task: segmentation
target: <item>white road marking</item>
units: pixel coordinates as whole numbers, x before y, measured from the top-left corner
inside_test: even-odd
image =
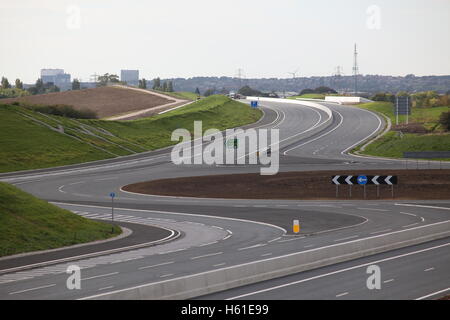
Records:
[[[174,261],[168,261],[170,262],[166,262],[158,264],[146,266],[138,268],[138,270],[142,270],[155,267],[166,265],[174,263]]]
[[[218,255],[223,254],[223,252],[215,252],[217,253],[213,253],[199,256],[192,257],[189,259],[193,260],[202,258],[207,257]]]
[[[222,239],[222,240],[226,240],[231,237],[231,234],[228,234],[227,236]]]
[[[277,237],[277,238],[270,240],[267,242],[270,243],[276,241],[280,239],[281,239],[281,237]]]
[[[225,265],[227,263],[223,262],[225,263],[221,263],[213,265],[213,267],[217,267]]]
[[[431,271],[435,269],[434,267],[431,267],[424,270],[424,272],[426,272]]]
[[[100,291],[114,288],[114,286],[107,286],[109,287],[104,287],[97,290]]]
[[[309,245],[305,245],[304,248],[310,248],[314,246],[315,245],[311,244]]]
[[[86,278],[83,278],[81,279],[82,281],[94,279],[104,277],[115,275],[119,273],[120,272],[112,272],[114,273],[103,274],[99,275]]]
[[[428,208],[437,209],[446,210],[450,210],[450,207],[443,207],[433,206],[425,205],[409,204],[397,203],[394,205],[403,206],[417,207]]]
[[[67,192],[62,190],[62,188],[66,185],[63,185],[59,187],[58,190],[58,191],[63,193],[67,193]]]
[[[388,283],[394,281],[394,279],[390,279],[383,281],[383,283]]]
[[[393,260],[420,253],[444,247],[449,246],[450,242],[440,245],[407,253],[366,263],[342,269],[323,274],[300,280],[268,288],[252,292],[229,298],[224,300],[233,300],[257,294],[274,290],[286,287],[299,284],[305,282],[318,279],[348,271],[387,261]],[[418,300],[449,290],[450,288],[416,299]]]
[[[353,235],[355,236],[350,236],[345,238],[337,239],[334,240],[334,242],[342,241],[352,239],[358,237],[358,235]]]
[[[252,246],[240,248],[237,249],[238,251],[250,249],[264,246],[267,244],[257,244]]]
[[[413,216],[417,217],[417,215],[415,214],[404,212],[399,212],[402,214]]]
[[[169,277],[175,275],[173,274],[164,274],[166,275],[161,275],[160,278]]]
[[[341,297],[349,294],[347,293],[349,292],[345,292],[343,293],[337,294],[336,297]]]
[[[267,256],[269,256],[273,254],[271,253],[266,253],[261,255],[262,257]]]
[[[443,293],[450,290],[450,287],[436,292],[434,292],[433,293],[414,299],[417,300],[422,300],[427,298],[430,297]]]
[[[370,208],[366,208],[358,207],[355,209],[364,210],[379,211],[384,211],[382,212],[390,211],[385,209]]]
[[[303,236],[301,237],[297,237],[289,239],[283,240],[278,241],[278,243],[280,243],[292,241],[306,238]]]
[[[196,247],[201,247],[211,245],[216,243],[219,241],[215,241],[211,242],[199,245]]]
[[[26,292],[31,291],[47,288],[52,287],[57,285],[55,284],[49,284],[51,285],[47,285],[33,288],[17,291],[9,293],[11,295],[22,293]]]

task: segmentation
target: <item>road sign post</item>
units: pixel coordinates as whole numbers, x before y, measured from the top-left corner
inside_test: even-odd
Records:
[[[111,214],[112,220],[112,224],[114,224],[114,202],[115,193],[113,192],[110,193],[111,201],[111,208],[112,216]],[[114,231],[114,225],[112,227],[112,234]]]
[[[355,176],[335,175],[337,176],[332,176],[331,180],[332,184],[336,184],[336,199],[338,196],[338,188],[340,184],[347,184],[349,187],[349,197],[352,198],[352,188],[353,184],[357,184],[363,186],[363,195],[365,200],[367,198],[366,185],[372,184],[376,185],[377,193],[377,198],[381,197],[380,196],[380,185],[382,184],[387,185],[391,185],[392,193],[392,197],[394,197],[394,189],[393,185],[397,184],[398,182],[397,176],[383,176],[379,175],[371,176],[367,176],[363,175]]]

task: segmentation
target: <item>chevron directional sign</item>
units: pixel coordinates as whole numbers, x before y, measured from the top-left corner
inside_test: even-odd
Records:
[[[399,182],[397,176],[392,176],[388,175],[388,176],[377,175],[373,176],[357,175],[351,176],[353,175],[336,175],[331,177],[332,184],[339,185],[343,184],[350,185],[356,184],[357,185],[371,184],[376,185],[395,185]]]

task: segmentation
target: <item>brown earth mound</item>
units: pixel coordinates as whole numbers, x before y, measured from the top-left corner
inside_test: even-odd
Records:
[[[437,199],[450,199],[450,169],[444,170],[379,170],[353,171],[327,171],[305,172],[283,172],[273,176],[267,176],[256,174],[243,174],[204,176],[157,180],[132,184],[122,188],[126,191],[148,194],[176,196],[216,198],[253,199],[331,199],[336,199],[336,186],[331,183],[331,176],[336,175],[398,175],[398,185],[394,185],[394,199],[416,200]],[[380,194],[377,198],[376,185],[366,185],[366,199],[392,199],[391,186],[383,185],[379,187]],[[346,185],[339,185],[339,199],[364,199],[363,187],[358,185],[352,185],[352,197],[349,196],[350,187]]]
[[[32,105],[69,105],[78,110],[85,109],[89,109],[96,112],[99,118],[109,117],[115,115],[151,108],[174,102],[175,100],[166,99],[160,96],[145,92],[129,89],[117,87],[101,87],[97,88],[60,92],[8,99],[2,99],[1,103],[11,103],[17,101]]]

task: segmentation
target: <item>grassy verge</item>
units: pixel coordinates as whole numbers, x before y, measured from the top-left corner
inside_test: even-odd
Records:
[[[78,216],[66,210],[59,208],[22,191],[14,186],[0,182],[0,256],[4,256],[9,255],[33,251],[50,249],[93,241],[112,237],[121,233],[121,228],[115,225],[113,234],[111,225],[104,223],[94,221]]]
[[[358,105],[358,107],[377,112],[382,114],[389,118],[393,126],[389,132],[366,147],[364,151],[360,152],[362,154],[396,158],[403,158],[403,152],[424,151],[450,151],[450,133],[443,130],[442,126],[438,122],[440,114],[449,110],[449,107],[417,108],[413,108],[409,118],[409,122],[411,127],[418,124],[430,132],[426,133],[405,133],[401,134],[394,131],[407,131],[409,126],[395,127],[396,119],[393,104],[389,102],[372,102]],[[399,124],[404,124],[406,121],[406,115],[399,115]],[[449,159],[440,159],[444,161]],[[357,147],[354,151],[359,150]]]
[[[223,129],[245,125],[257,121],[262,115],[261,111],[239,102],[234,101],[224,96],[215,95],[195,102],[185,107],[152,117],[138,120],[126,121],[111,121],[91,119],[76,120],[53,115],[44,115],[20,106],[0,105],[0,168],[0,172],[4,172],[51,167],[78,163],[122,156],[168,146],[174,144],[170,139],[172,131],[177,128],[185,128],[192,131],[194,120],[203,120],[203,130],[210,128]]]
[[[299,98],[310,99],[325,99],[325,95],[323,94],[317,94],[313,93],[311,94],[305,94],[296,96],[292,96],[288,98],[291,99],[295,99]]]

